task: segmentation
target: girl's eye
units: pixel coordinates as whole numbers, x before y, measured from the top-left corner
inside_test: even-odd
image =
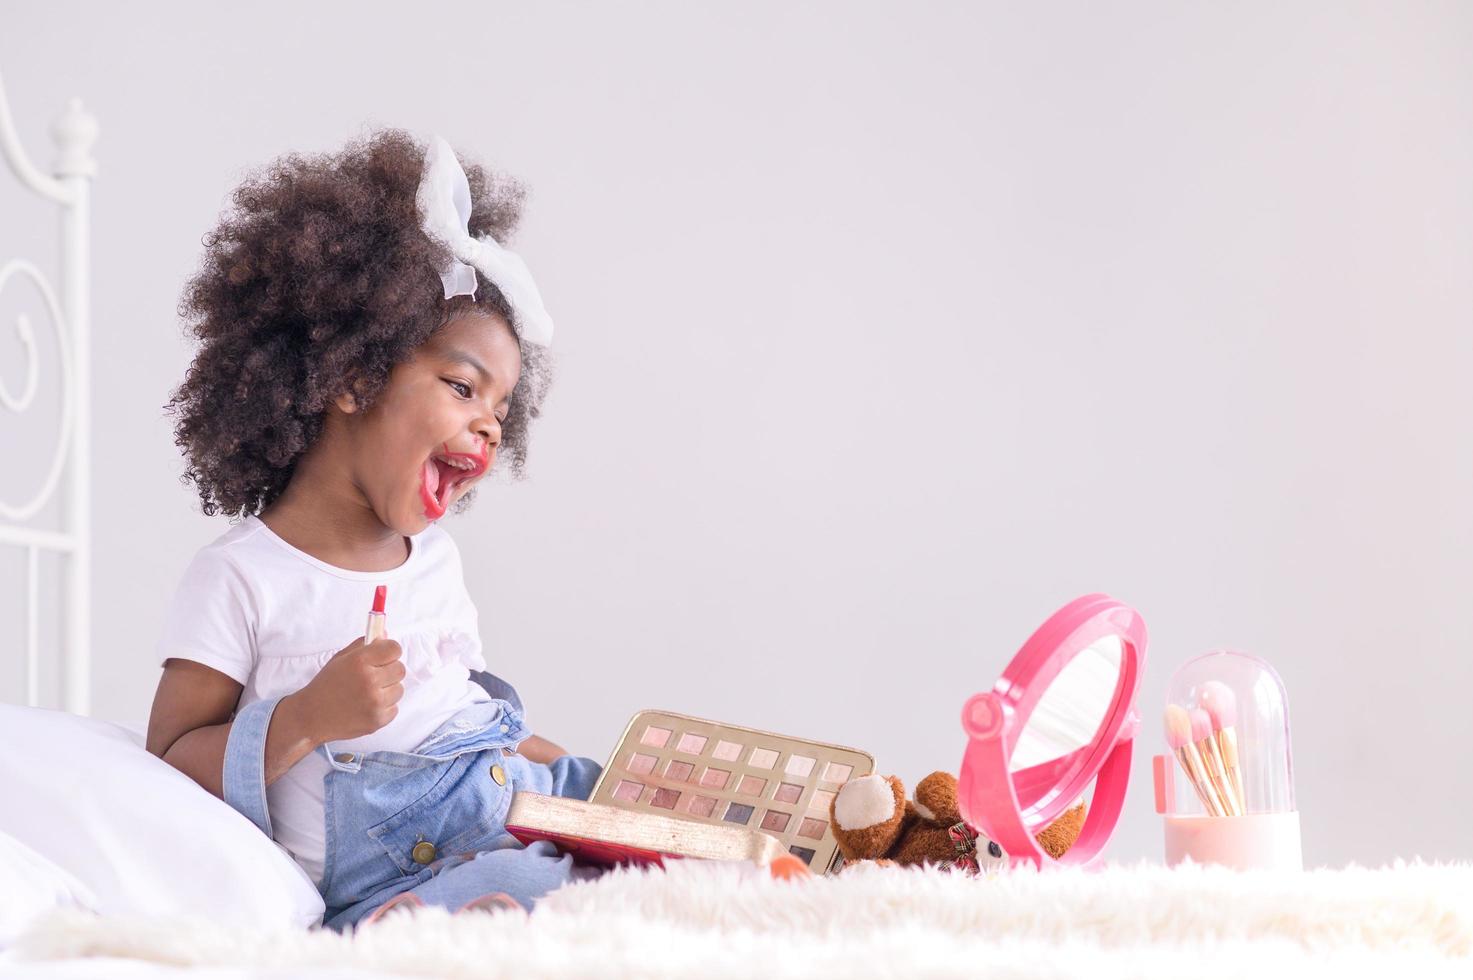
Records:
[[[463,398],[468,398],[473,394],[473,389],[466,383],[450,379],[442,379],[459,393],[463,389],[464,393],[459,396]],[[507,415],[497,416],[498,425],[505,426],[509,411]]]

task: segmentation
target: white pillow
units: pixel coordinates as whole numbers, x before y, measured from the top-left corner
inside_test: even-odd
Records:
[[[0,829],[72,874],[95,894],[97,911],[103,914],[200,914],[243,926],[313,926],[321,923],[325,904],[309,877],[281,846],[264,835],[250,820],[141,746],[141,736],[120,726],[55,710],[0,704]]]
[[[49,909],[64,906],[75,906],[95,911],[97,902],[90,890],[61,868],[10,836],[0,833],[0,918],[0,950],[7,948],[29,925],[33,919]]]

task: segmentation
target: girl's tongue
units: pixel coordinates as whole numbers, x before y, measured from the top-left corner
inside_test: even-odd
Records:
[[[443,513],[445,503],[441,495],[442,488],[447,499],[450,491],[453,475],[460,472],[452,467],[439,463],[432,458],[426,460],[422,467],[422,484],[427,497],[426,504],[433,503],[434,509]]]

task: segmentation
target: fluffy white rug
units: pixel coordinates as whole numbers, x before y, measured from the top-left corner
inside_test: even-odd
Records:
[[[531,915],[505,911],[453,917],[441,909],[398,911],[354,934],[244,931],[204,920],[105,920],[75,910],[54,912],[21,937],[11,952],[19,961],[91,956],[138,959],[181,966],[289,969],[293,976],[348,969],[455,978],[668,977],[734,978],[991,977],[1187,978],[1354,977],[1473,977],[1473,865],[1400,864],[1380,869],[1315,870],[1298,874],[1244,873],[1205,867],[1109,866],[1097,871],[1016,871],[984,880],[929,869],[861,868],[833,877],[779,882],[752,865],[689,861],[650,871],[625,869],[551,893]]]

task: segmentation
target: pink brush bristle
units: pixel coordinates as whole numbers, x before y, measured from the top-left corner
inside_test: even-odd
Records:
[[[1186,709],[1176,704],[1168,704],[1165,710],[1165,731],[1168,744],[1172,750],[1177,750],[1191,741],[1192,729],[1191,719]]]
[[[1211,736],[1212,732],[1212,726],[1210,718],[1207,712],[1199,707],[1189,711],[1191,730],[1191,737],[1194,742],[1198,742]]]
[[[1210,681],[1204,684],[1199,699],[1200,709],[1208,714],[1213,731],[1234,726],[1236,714],[1236,698],[1232,691],[1221,681]]]

